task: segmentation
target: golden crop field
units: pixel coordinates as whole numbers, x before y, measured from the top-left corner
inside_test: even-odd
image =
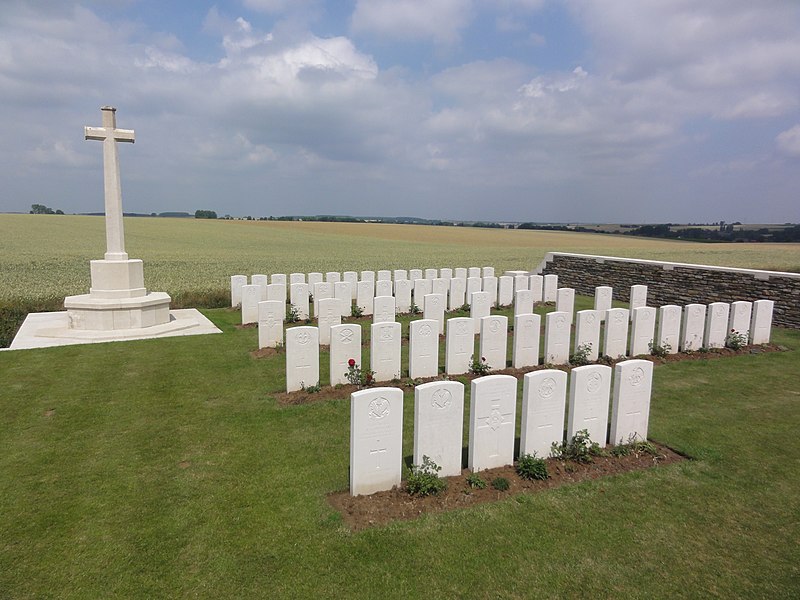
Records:
[[[131,257],[145,260],[145,285],[151,290],[173,293],[226,290],[232,274],[426,268],[493,265],[498,271],[535,268],[549,250],[764,269],[800,271],[800,244],[711,244],[580,233],[378,224],[234,221],[155,218],[125,218],[126,249]],[[89,291],[89,260],[102,258],[105,248],[104,217],[40,215],[0,215],[0,301],[51,299]]]

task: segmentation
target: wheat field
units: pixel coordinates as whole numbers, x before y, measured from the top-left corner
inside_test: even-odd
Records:
[[[492,265],[499,271],[535,268],[548,250],[763,269],[800,271],[800,244],[711,244],[580,233],[383,224],[244,221],[233,221],[130,217],[125,219],[126,249],[131,258],[144,259],[146,287],[172,294],[226,290],[232,274],[457,267]],[[103,216],[0,215],[0,301],[52,299],[87,292],[90,284],[88,260],[102,258],[105,246]]]

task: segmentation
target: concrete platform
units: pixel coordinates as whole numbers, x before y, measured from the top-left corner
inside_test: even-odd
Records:
[[[169,337],[218,333],[222,333],[212,322],[195,309],[170,310],[170,319],[168,323],[141,328],[98,331],[68,329],[68,312],[31,313],[27,316],[10,346],[7,350],[29,349],[68,345]]]

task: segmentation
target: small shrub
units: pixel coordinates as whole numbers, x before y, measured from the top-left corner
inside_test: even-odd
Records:
[[[309,386],[305,386],[304,382],[301,382],[301,391],[303,391],[310,394],[317,393],[321,391],[321,387],[319,383]]]
[[[484,357],[480,357],[480,360],[473,356],[472,356],[469,368],[469,372],[473,374],[481,376],[485,375],[489,373],[491,369]]]
[[[469,304],[467,303],[463,303],[457,310],[461,312],[464,312],[469,313],[471,309]]]
[[[415,302],[412,301],[412,303],[410,309],[410,314],[415,315],[416,315],[421,313],[421,309],[417,306]]]
[[[603,456],[603,451],[597,442],[592,442],[587,429],[577,432],[569,441],[555,442],[551,445],[551,456],[561,460],[568,460],[580,463],[591,463],[594,456]]]
[[[670,344],[666,342],[662,345],[657,344],[653,339],[648,343],[648,347],[651,355],[662,358],[667,356],[670,352],[672,348]]]
[[[358,318],[363,316],[363,309],[359,306],[357,304],[353,304],[351,307],[351,317],[353,317]]]
[[[590,343],[579,344],[575,351],[569,358],[569,363],[574,366],[581,366],[589,364],[589,356],[591,352],[592,344]]]
[[[472,473],[466,477],[466,481],[467,485],[473,489],[485,489],[487,484],[477,473]]]
[[[372,386],[375,382],[374,378],[375,372],[370,370],[362,370],[359,366],[352,357],[348,362],[348,370],[345,375],[349,383],[357,386],[360,388],[368,387]]]
[[[493,488],[499,491],[506,491],[510,488],[510,484],[507,478],[502,477],[498,477],[492,480],[491,484]]]
[[[725,346],[733,350],[738,350],[746,346],[748,341],[748,336],[733,329],[732,328],[730,332],[727,336],[725,342]]]
[[[632,454],[638,457],[643,454],[648,454],[656,458],[660,454],[657,447],[650,441],[639,439],[635,434],[630,436],[626,443],[620,442],[611,449],[611,454],[616,457],[620,457],[627,456]]]
[[[517,463],[516,470],[519,476],[525,479],[532,480],[545,480],[549,478],[546,462],[543,458],[538,458],[533,454],[525,454],[520,456]]]
[[[406,484],[406,489],[410,495],[425,496],[436,495],[445,490],[448,484],[439,477],[438,473],[442,468],[427,456],[423,456],[423,461],[422,465],[412,465]]]
[[[290,304],[287,313],[287,317],[286,319],[288,323],[295,323],[300,321],[300,315],[299,310],[295,306]]]

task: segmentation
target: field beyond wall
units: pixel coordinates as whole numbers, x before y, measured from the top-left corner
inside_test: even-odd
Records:
[[[226,292],[232,274],[426,268],[492,265],[499,271],[535,268],[549,250],[774,270],[800,271],[800,244],[710,244],[581,233],[379,224],[299,222],[234,221],[155,218],[125,218],[126,248],[131,257],[145,260],[145,284],[150,290],[167,292],[174,296],[190,294],[202,301],[202,294]],[[90,283],[88,261],[102,257],[105,248],[104,217],[45,215],[0,215],[0,304],[60,301],[66,295],[87,293]]]

